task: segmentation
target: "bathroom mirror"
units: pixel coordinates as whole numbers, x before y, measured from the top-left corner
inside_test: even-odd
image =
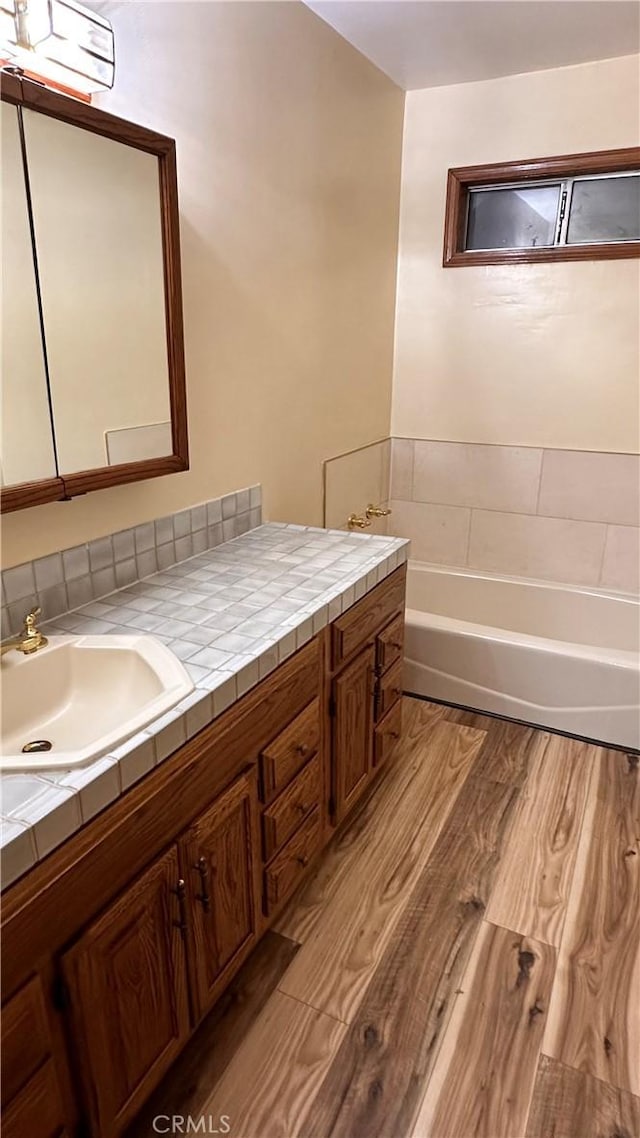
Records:
[[[3,75],[2,95],[3,397],[2,452],[2,507],[8,510],[188,468],[175,148],[174,141],[13,75]]]
[[[1,342],[2,389],[1,394],[2,450],[0,456],[0,479],[3,486],[33,481],[48,482],[56,479],[57,473],[42,344],[36,279],[32,251],[26,186],[21,155],[21,127],[18,108],[2,102],[0,124],[2,152],[0,167],[1,219],[2,241],[0,254],[2,277],[1,302],[2,335]]]

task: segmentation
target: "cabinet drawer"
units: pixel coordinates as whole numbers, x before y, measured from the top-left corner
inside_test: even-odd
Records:
[[[49,1059],[32,1077],[27,1084],[3,1112],[2,1127],[2,1138],[65,1138],[63,1105],[60,1098],[53,1061]]]
[[[377,767],[383,764],[389,757],[401,737],[403,701],[398,700],[387,714],[375,728],[374,739],[374,765]]]
[[[320,812],[317,807],[266,869],[264,873],[265,895],[265,908],[267,915],[272,914],[275,910],[294,890],[308,865],[319,848],[321,839],[320,820]]]
[[[284,788],[319,748],[320,736],[320,700],[316,698],[263,750],[260,758],[261,774],[261,797],[264,802],[269,802],[280,790]]]
[[[403,662],[401,658],[383,675],[378,679],[378,693],[376,701],[376,721],[380,721],[400,698],[403,692],[402,685],[402,678]]]
[[[317,754],[264,812],[262,817],[264,858],[268,860],[291,836],[296,831],[302,820],[320,802],[320,758]]]
[[[50,1054],[50,1042],[40,976],[34,976],[2,1008],[2,1106],[10,1101]]]
[[[333,671],[373,639],[377,631],[405,609],[405,587],[406,569],[403,565],[366,596],[333,622],[331,627],[332,647],[332,665]]]
[[[376,638],[376,671],[381,674],[403,656],[404,642],[404,612],[395,618]]]

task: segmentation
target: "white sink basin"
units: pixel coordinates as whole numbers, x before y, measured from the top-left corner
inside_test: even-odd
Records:
[[[51,636],[48,646],[28,656],[13,651],[5,654],[0,671],[2,699],[1,769],[27,770],[77,767],[107,753],[167,711],[192,691],[194,686],[183,665],[164,644],[148,635]],[[24,746],[40,741],[51,744],[50,749],[29,753],[23,753]]]

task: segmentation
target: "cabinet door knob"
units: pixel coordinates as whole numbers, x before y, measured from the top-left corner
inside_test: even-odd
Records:
[[[388,641],[388,646],[394,649],[399,650],[403,650],[403,643],[396,641]]]
[[[309,864],[309,859],[305,856],[299,856],[295,859],[301,867],[305,868]]]
[[[301,743],[296,745],[296,752],[302,756],[306,755],[309,749],[308,744]]]

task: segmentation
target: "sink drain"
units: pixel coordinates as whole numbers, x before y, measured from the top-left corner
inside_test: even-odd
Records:
[[[22,748],[22,753],[34,753],[47,752],[51,750],[53,745],[50,740],[37,740],[26,743]]]

